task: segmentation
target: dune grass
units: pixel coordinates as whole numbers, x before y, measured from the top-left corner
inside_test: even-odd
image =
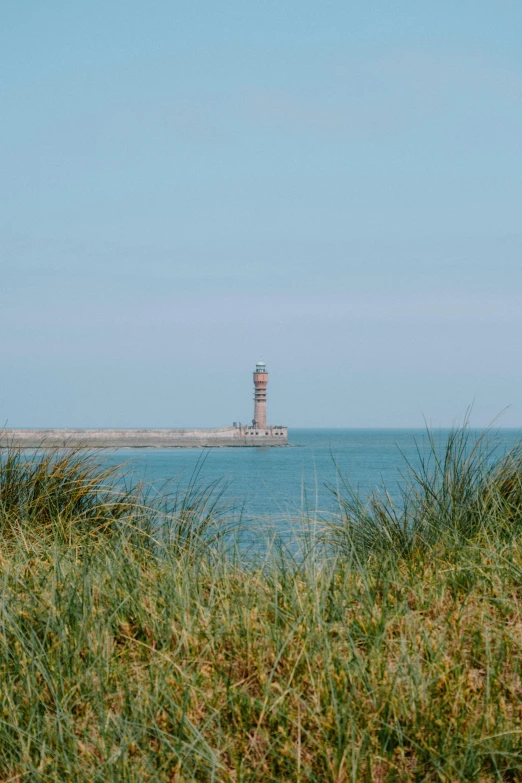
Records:
[[[99,456],[76,452],[41,452],[29,460],[15,450],[0,456],[0,509],[3,539],[0,554],[0,781],[284,781],[522,781],[522,478],[520,448],[503,457],[492,452],[485,437],[476,443],[462,430],[452,433],[442,453],[435,445],[430,457],[411,468],[402,503],[395,505],[382,493],[364,505],[347,486],[337,491],[339,514],[297,559],[280,545],[248,561],[222,532],[230,524],[218,487],[205,487],[197,474],[187,492],[160,499],[140,488],[124,489],[116,474],[101,464]]]
[[[344,552],[358,552],[363,559],[391,551],[398,556],[429,550],[440,541],[454,541],[455,547],[490,533],[493,537],[510,540],[522,530],[522,443],[517,444],[507,454],[502,452],[498,440],[487,430],[478,435],[464,426],[451,431],[442,445],[437,442],[432,432],[427,431],[428,447],[417,444],[417,462],[413,464],[404,459],[403,483],[398,503],[393,501],[386,487],[374,491],[368,499],[362,499],[339,473],[339,485],[330,488],[339,508],[339,515],[327,523],[328,535]]]

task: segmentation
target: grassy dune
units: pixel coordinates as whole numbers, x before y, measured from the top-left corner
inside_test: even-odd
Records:
[[[84,452],[40,453],[29,461],[13,449],[4,454],[0,468],[1,580],[0,647],[0,781],[278,781],[522,781],[522,455],[519,449],[504,457],[495,457],[484,438],[474,446],[464,429],[451,435],[442,456],[435,450],[410,476],[403,500],[396,508],[384,494],[363,505],[348,486],[336,491],[340,511],[317,537],[306,539],[300,559],[277,546],[250,563],[221,535],[229,521],[217,487],[204,488],[197,476],[187,492],[162,501],[138,488],[123,491],[115,473]]]

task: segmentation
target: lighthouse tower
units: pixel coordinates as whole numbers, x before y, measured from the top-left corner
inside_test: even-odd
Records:
[[[266,391],[268,380],[268,375],[264,362],[258,362],[253,376],[255,391],[255,400],[253,426],[262,429],[266,428]]]

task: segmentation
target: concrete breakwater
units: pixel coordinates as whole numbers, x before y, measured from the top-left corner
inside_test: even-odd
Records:
[[[80,446],[87,448],[160,448],[259,447],[272,447],[288,445],[288,427],[267,426],[263,428],[248,426],[236,426],[214,429],[4,429],[0,434],[0,449],[11,445],[23,448]]]

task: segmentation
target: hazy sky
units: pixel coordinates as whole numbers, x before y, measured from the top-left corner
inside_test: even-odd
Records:
[[[263,358],[272,374],[268,390],[269,420],[294,426],[412,426],[452,424],[474,402],[473,423],[486,424],[509,405],[500,424],[522,427],[522,3],[518,0],[359,1],[251,0],[90,0],[86,2],[20,0],[0,6],[0,418],[10,426],[218,426],[253,417],[252,369]]]

